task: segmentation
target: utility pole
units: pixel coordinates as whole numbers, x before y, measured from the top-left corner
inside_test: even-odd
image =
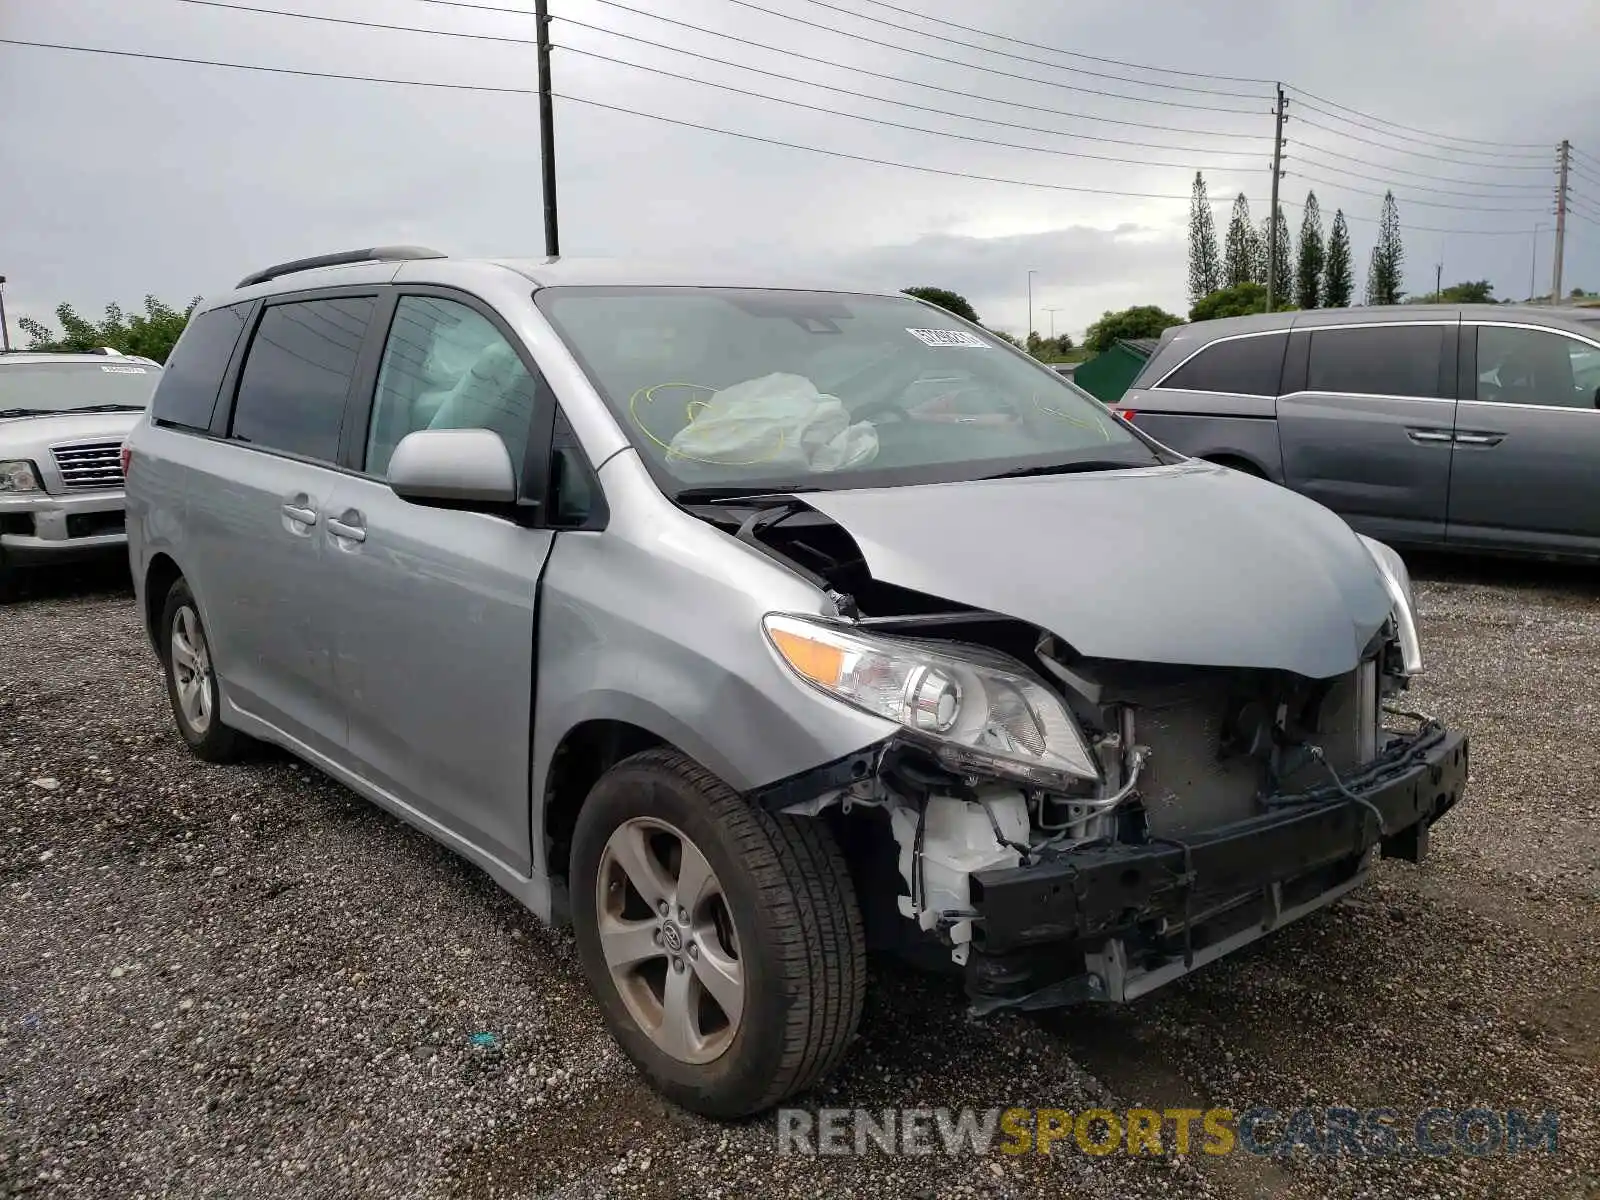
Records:
[[[551,46],[550,42],[548,0],[536,0],[536,53],[538,69],[538,97],[540,132],[540,146],[546,255],[552,258],[559,257],[559,244],[550,59]]]
[[[1536,283],[1537,251],[1539,232],[1545,227],[1545,223],[1536,223],[1533,230],[1533,240],[1532,253],[1530,261],[1530,277],[1529,298],[1530,303],[1535,297],[1534,290]]]
[[[1032,276],[1038,274],[1037,270],[1028,270],[1027,275],[1028,313],[1028,339],[1031,340],[1034,335],[1033,304],[1032,293]]]
[[[1266,308],[1268,312],[1274,311],[1276,301],[1279,224],[1279,192],[1286,102],[1283,88],[1280,82],[1276,87],[1275,126],[1270,203],[1268,222],[1268,258]]]
[[[1442,302],[1442,261],[1436,264],[1436,287],[1434,301],[1436,303]]]
[[[8,327],[5,316],[3,294],[4,285],[6,281],[5,276],[0,276],[0,352],[10,352],[11,348]]]
[[[1558,150],[1558,180],[1556,192],[1555,227],[1553,259],[1551,304],[1559,304],[1561,300],[1563,268],[1565,222],[1566,218],[1570,151],[1570,142],[1563,138]]]

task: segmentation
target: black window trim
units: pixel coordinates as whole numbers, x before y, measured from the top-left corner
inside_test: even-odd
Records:
[[[1222,391],[1209,389],[1166,387],[1167,381],[1175,374],[1201,355],[1215,347],[1224,343],[1256,338],[1280,336],[1287,340],[1294,331],[1292,325],[1286,324],[1282,327],[1224,335],[1205,341],[1162,375],[1157,381],[1150,385],[1150,390],[1184,391],[1207,395],[1243,396],[1269,399],[1276,398],[1279,392],[1267,393]],[[1278,389],[1283,387],[1283,365],[1280,361]],[[1287,344],[1284,352],[1287,356]]]
[[[232,427],[243,366],[263,318],[268,309],[282,305],[324,299],[365,297],[375,301],[374,311],[363,341],[341,415],[340,442],[341,450],[350,416],[351,396],[361,381],[361,372],[379,316],[384,308],[384,285],[365,284],[308,289],[274,294],[257,299],[255,310],[247,316],[246,325],[224,381],[223,395],[226,401],[217,405],[210,436],[236,447],[334,471],[343,471],[340,462],[303,455],[273,447],[239,440],[232,436]]]
[[[564,530],[604,529],[609,515],[596,469],[580,444],[576,448],[592,482],[596,500],[588,520],[577,526],[550,521],[554,430],[559,401],[544,372],[508,321],[490,304],[475,294],[451,285],[403,282],[380,285],[380,300],[360,356],[341,434],[339,470],[383,485],[386,480],[365,470],[366,443],[383,355],[400,300],[407,296],[432,297],[461,304],[487,320],[512,348],[535,383],[535,404],[522,461],[518,466],[519,488],[518,523],[531,527]]]

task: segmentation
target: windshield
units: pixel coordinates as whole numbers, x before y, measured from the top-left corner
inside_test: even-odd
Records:
[[[160,368],[152,364],[111,361],[101,362],[6,362],[0,358],[0,413],[19,411],[24,414],[65,412],[111,406],[142,410],[147,407],[160,374]]]
[[[670,288],[557,287],[536,293],[539,304],[666,489],[793,490],[964,480],[1037,469],[1093,469],[1155,465],[1157,454],[1091,397],[1056,374],[945,312],[908,299],[801,291]]]

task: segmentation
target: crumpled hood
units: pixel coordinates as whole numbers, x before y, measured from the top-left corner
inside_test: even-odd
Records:
[[[1086,656],[1145,662],[1285,670],[1316,679],[1348,673],[1391,612],[1391,600],[1370,554],[1352,530],[1333,512],[1287,489],[1211,464],[1191,462],[1171,467],[805,494],[798,497],[842,526],[857,542],[875,579],[1022,620],[1048,630]]]

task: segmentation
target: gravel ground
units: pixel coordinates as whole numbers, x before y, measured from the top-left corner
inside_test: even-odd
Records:
[[[868,1196],[1600,1196],[1600,955],[1600,788],[1594,735],[1600,710],[1600,587],[1593,572],[1422,563],[1419,589],[1429,670],[1413,701],[1474,735],[1469,799],[1438,828],[1426,868],[1383,863],[1372,888],[1128,1009],[969,1019],[953,986],[886,967],[875,969],[862,1036],[842,1072],[809,1105],[1229,1106],[1383,1105],[1411,1117],[1427,1107],[1559,1109],[1563,1140],[1557,1156],[1401,1159],[1035,1157],[829,1158],[778,1156],[773,1119],[721,1126],[667,1107],[642,1086],[605,1033],[584,989],[571,938],[542,928],[473,869],[330,781],[272,752],[228,768],[196,762],[178,740],[123,577],[75,574],[44,579],[0,616],[0,1196]]]

